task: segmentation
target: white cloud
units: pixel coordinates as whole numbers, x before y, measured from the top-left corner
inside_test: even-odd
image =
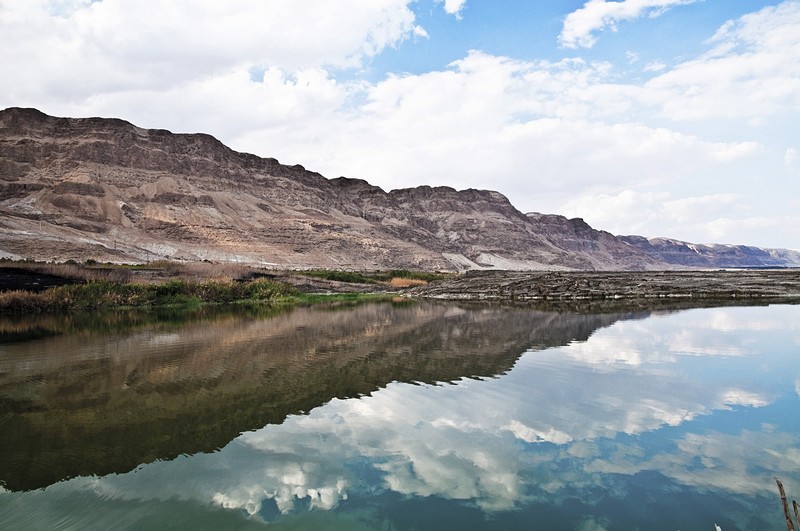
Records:
[[[107,0],[89,5],[79,2],[71,5],[64,3],[54,15],[47,1],[6,3],[0,8],[0,62],[3,74],[0,86],[8,101],[24,100],[31,91],[38,97],[67,100],[123,90],[162,90],[228,73],[233,70],[262,65],[291,70],[314,68],[323,66],[356,67],[369,58],[419,32],[406,0],[391,0],[330,2],[317,0],[302,3],[235,0],[226,2],[198,1],[188,5],[178,0],[166,0],[143,10],[139,3],[126,0]]]
[[[704,491],[718,491],[723,484],[725,492],[750,495],[774,496],[774,483],[764,480],[763,470],[779,470],[790,477],[800,469],[800,453],[796,449],[797,437],[786,433],[766,433],[759,431],[743,430],[739,433],[730,434],[713,431],[702,434],[688,433],[677,442],[677,448],[659,452],[654,456],[643,457],[635,446],[619,443],[609,457],[594,459],[585,466],[585,473],[611,473],[632,475],[645,470],[656,470],[683,485],[694,487]]]
[[[723,404],[731,406],[763,407],[769,404],[770,400],[758,394],[739,389],[729,389],[724,392],[721,400]]]
[[[660,61],[654,61],[649,63],[645,66],[643,70],[647,72],[661,72],[667,68],[666,64]]]
[[[762,238],[764,233],[782,234],[783,241],[796,241],[800,233],[800,216],[778,214],[753,216],[751,199],[740,194],[724,193],[675,198],[671,192],[638,191],[633,189],[626,189],[614,194],[588,192],[563,203],[557,209],[569,217],[581,217],[591,225],[616,234],[638,234],[650,237],[668,237],[695,243],[707,243],[747,244]],[[779,238],[771,246],[781,247]]]
[[[788,1],[774,7],[768,7],[724,25],[711,41],[714,46],[709,52],[695,59],[687,61],[649,81],[645,86],[654,103],[661,107],[663,115],[673,120],[689,120],[745,118],[752,120],[752,124],[763,124],[766,117],[800,111],[800,9],[800,2]]]
[[[590,49],[596,42],[595,32],[609,29],[616,32],[617,22],[635,19],[643,16],[656,17],[672,6],[690,4],[699,0],[626,0],[618,1],[596,0],[588,0],[583,7],[571,13],[565,18],[563,27],[558,39],[563,46],[570,48],[585,47]]]
[[[662,210],[663,214],[669,217],[672,222],[679,223],[692,222],[697,220],[698,214],[706,215],[710,211],[725,211],[735,206],[740,197],[735,194],[725,193],[719,193],[702,196],[684,198],[664,201],[662,204]]]
[[[765,319],[762,314],[755,312],[749,308],[739,308],[735,310],[723,311],[714,311],[704,312],[705,320],[696,322],[703,324],[708,329],[725,333],[729,333],[741,330],[756,332],[779,331],[783,328],[786,329],[786,324],[778,320]],[[793,329],[798,329],[799,325],[788,328]]]
[[[593,193],[584,194],[567,202],[561,206],[561,210],[569,217],[582,217],[595,226],[601,227],[615,234],[635,234],[646,232],[649,227],[659,226],[668,231],[667,227],[701,223],[710,214],[728,212],[731,207],[735,205],[738,198],[735,194],[719,194],[673,199],[668,192],[639,192],[628,188],[615,194]],[[670,232],[647,234],[647,236],[670,236]]]
[[[756,234],[769,230],[784,231],[788,234],[797,236],[800,232],[800,216],[777,216],[771,217],[759,216],[739,218],[721,217],[700,224],[699,228],[707,234],[707,242],[719,242],[730,241],[732,235],[737,235],[742,241],[746,242]]]
[[[498,189],[510,196],[519,207],[528,210],[535,197],[541,205],[560,190],[592,189],[595,182],[600,187],[631,186],[674,179],[676,175],[689,176],[753,155],[752,143],[706,142],[694,136],[632,122],[609,123],[616,113],[630,113],[632,88],[607,84],[608,66],[577,61],[528,63],[474,52],[447,70],[417,75],[394,76],[373,85],[337,89],[363,91],[364,105],[343,112],[336,110],[330,116],[337,122],[326,136],[325,121],[317,122],[317,132],[310,141],[307,132],[289,124],[254,130],[237,138],[236,145],[250,152],[268,144],[294,148],[276,156],[300,162],[329,176],[344,175],[365,178],[387,189],[419,183]],[[296,145],[286,141],[297,136]]]
[[[792,167],[797,159],[798,153],[797,149],[791,148],[787,148],[784,157],[784,165],[789,168]]]
[[[530,443],[548,442],[561,445],[569,443],[573,440],[568,434],[555,429],[551,427],[544,432],[539,431],[524,424],[516,420],[512,420],[509,424],[501,428],[514,434],[515,437],[523,441]]]
[[[444,8],[445,12],[449,14],[454,15],[458,18],[461,18],[461,12],[464,8],[467,0],[435,0],[439,3],[444,3]]]

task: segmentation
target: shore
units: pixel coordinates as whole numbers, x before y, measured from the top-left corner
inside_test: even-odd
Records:
[[[308,272],[236,270],[222,276],[221,265],[199,270],[197,265],[167,266],[134,269],[77,266],[0,267],[0,313],[31,313],[100,308],[240,303],[267,304],[291,304],[320,302],[326,300],[368,298],[391,295],[412,298],[469,301],[508,302],[518,304],[592,307],[605,306],[696,306],[736,304],[762,304],[776,302],[800,303],[800,269],[762,270],[607,272],[570,271],[564,272],[473,271],[458,275],[401,271],[364,273],[336,271],[312,271]]]
[[[110,264],[66,264],[22,263],[0,264],[0,314],[23,314],[119,308],[155,308],[169,306],[189,307],[210,304],[289,305],[368,300],[397,295],[410,286],[424,284],[428,279],[441,278],[447,275],[399,270],[365,273],[329,270],[290,271],[271,271],[227,264],[180,264],[166,262],[122,267]]]
[[[642,300],[701,300],[708,301],[753,300],[800,300],[800,269],[779,270],[668,271],[626,272],[588,272],[582,271],[554,272],[472,271],[457,278],[439,281],[408,290],[405,294],[416,297],[457,300],[529,302],[552,301]]]

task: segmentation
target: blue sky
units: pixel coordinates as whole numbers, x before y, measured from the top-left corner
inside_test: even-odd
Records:
[[[163,0],[148,7],[134,0],[0,0],[0,107],[31,106],[53,115],[121,117],[143,127],[210,133],[233,148],[300,164],[326,175],[363,178],[387,190],[424,184],[500,190],[518,209],[581,217],[597,228],[620,234],[664,236],[700,243],[740,243],[800,250],[800,0],[593,0],[557,1],[419,0],[259,1]]]
[[[489,54],[506,56],[524,60],[546,59],[552,61],[578,56],[591,60],[607,60],[629,63],[628,52],[639,53],[641,62],[693,56],[706,50],[702,43],[727,21],[775,2],[751,0],[703,1],[669,10],[655,18],[620,22],[612,39],[598,32],[596,45],[579,51],[564,46],[558,40],[566,15],[583,7],[585,1],[468,0],[459,14],[460,18],[447,14],[437,2],[425,1],[410,5],[419,24],[425,29],[430,38],[407,41],[375,58],[371,64],[377,75],[393,72],[421,73],[446,67],[449,63],[463,57],[468,50],[480,50]]]

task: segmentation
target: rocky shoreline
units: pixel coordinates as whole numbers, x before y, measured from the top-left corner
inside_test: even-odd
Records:
[[[230,277],[230,282],[245,284],[256,279],[267,280],[299,294],[375,294],[403,296],[410,298],[521,304],[553,309],[593,312],[663,308],[672,309],[705,306],[736,305],[755,305],[777,303],[800,303],[800,269],[689,271],[500,271],[473,271],[410,288],[385,282],[338,281],[292,271],[255,272],[243,269]],[[79,276],[59,275],[59,269],[50,270],[33,267],[1,267],[0,272],[0,294],[20,290],[35,293],[66,284],[85,284],[89,279],[114,281],[103,276],[120,271],[100,267],[79,269]],[[190,284],[220,278],[218,266],[210,265],[204,276],[197,266],[182,272],[156,268],[124,270],[128,277],[126,281],[137,285],[161,284],[182,279]]]
[[[800,269],[776,270],[667,271],[623,272],[589,272],[585,271],[557,272],[473,271],[457,278],[435,282],[409,290],[407,294],[414,297],[457,300],[526,302],[553,301],[640,300],[755,300],[800,300]]]

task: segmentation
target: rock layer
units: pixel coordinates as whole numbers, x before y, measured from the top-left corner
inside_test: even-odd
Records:
[[[704,271],[601,272],[545,272],[473,271],[453,279],[441,281],[409,290],[408,294],[418,297],[441,299],[530,302],[534,301],[629,300],[637,299],[714,301],[743,300],[800,301],[800,270]]]

